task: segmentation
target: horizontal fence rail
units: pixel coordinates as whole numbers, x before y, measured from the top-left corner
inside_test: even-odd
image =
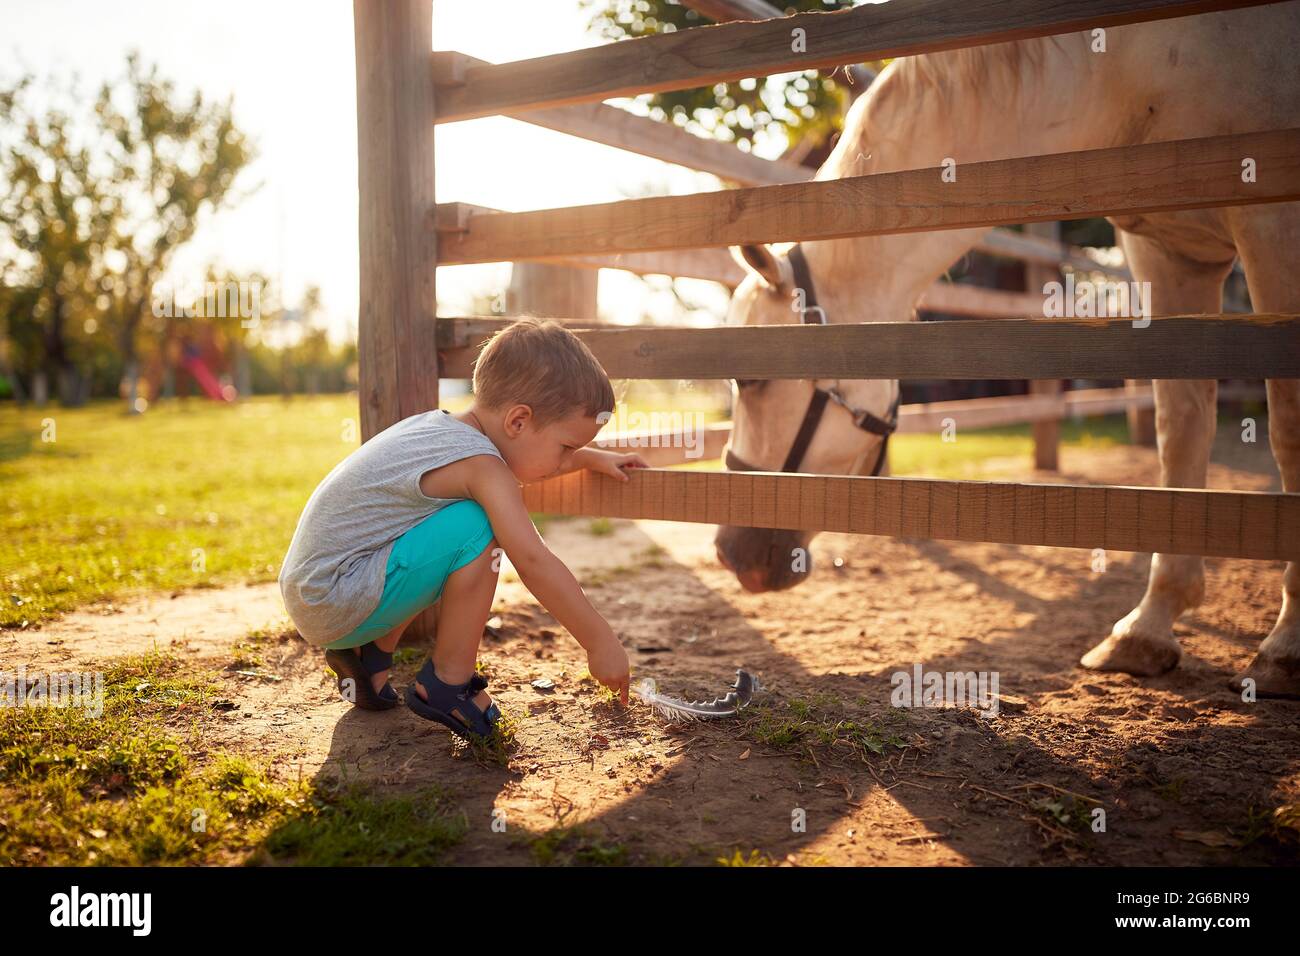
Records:
[[[668,34],[627,40],[572,52],[495,65],[467,65],[456,83],[438,88],[436,108],[440,121],[457,120],[517,111],[711,85],[717,82],[843,65],[896,57],[1261,5],[1270,0],[1056,0],[897,0],[835,12],[811,12],[778,19],[697,27]],[[795,29],[804,31],[802,49],[792,41]]]
[[[1154,392],[1150,386],[1131,388],[1076,389],[1058,393],[1002,396],[905,405],[899,408],[897,434],[938,434],[949,419],[964,431],[1007,425],[1107,415],[1116,412],[1154,407]],[[719,459],[732,433],[732,422],[711,422],[698,429],[688,413],[660,413],[659,423],[676,421],[676,427],[653,430],[630,430],[601,435],[592,443],[595,447],[635,451],[652,467],[661,468]],[[1263,386],[1231,383],[1218,386],[1218,399],[1222,402],[1266,402]]]
[[[592,256],[575,255],[515,261],[539,261],[581,268],[613,268],[640,274],[655,274],[712,280],[734,289],[747,274],[725,248],[710,248],[639,253],[614,253]],[[1042,294],[988,288],[966,283],[936,281],[924,291],[916,306],[920,310],[988,318],[1032,316],[1042,313]],[[439,207],[439,231],[451,233],[462,231],[471,217],[489,214],[483,208],[456,203]],[[976,249],[997,248],[996,254],[1016,258],[1014,241],[1008,242],[1003,237],[1017,234],[993,229],[987,237],[989,243],[976,243]],[[1067,263],[1077,270],[1087,258],[1066,253],[1055,264]],[[1115,274],[1114,270],[1092,262],[1092,270]]]
[[[775,379],[779,378],[908,379],[999,379],[1114,378],[1141,379],[1300,378],[1300,314],[1259,313],[1153,317],[1145,327],[1134,327],[1132,319],[1008,319],[818,325],[745,326],[682,329],[637,326],[575,330],[612,378],[653,379]],[[444,351],[441,364],[447,377],[467,377],[475,355],[469,347]]]
[[[501,114],[509,118],[606,145],[703,171],[746,185],[770,184],[807,181],[815,170],[781,158],[770,160],[738,149],[731,143],[691,133],[675,125],[636,115],[618,107],[593,102],[576,105]],[[441,87],[463,84],[466,70],[494,65],[452,50],[433,53],[435,84]]]
[[[510,117],[559,132],[717,175],[741,186],[771,185],[810,181],[816,170],[779,158],[769,160],[737,149],[734,145],[690,133],[678,127],[602,104],[592,103],[575,106],[531,111]],[[1078,250],[1053,240],[1005,229],[994,229],[975,244],[975,249],[991,255],[1054,266],[1065,265],[1077,269],[1127,276],[1128,269],[1095,262]],[[466,65],[485,63],[457,52],[434,53],[435,76],[462,77]],[[468,215],[499,211],[454,202],[439,208],[448,213],[450,231],[464,230]],[[735,285],[742,271],[732,262],[733,274],[719,278],[717,266],[702,277]],[[637,267],[629,271],[652,271]]]
[[[920,538],[1261,559],[1300,560],[1300,494],[1099,486],[1054,485],[947,480],[796,475],[776,473],[728,473],[649,469],[633,471],[627,482],[583,470],[524,487],[524,501],[531,511],[552,514],[654,519],[793,530],[830,531]]]
[[[452,231],[443,212],[434,213],[439,229],[437,264],[448,265],[597,253],[625,253],[780,241],[835,239],[858,236],[992,226],[1126,214],[1300,200],[1300,128],[1132,145],[963,164],[957,168],[956,181],[945,182],[938,167],[797,183],[513,213],[469,215]],[[1243,159],[1254,159],[1258,178],[1243,182]]]

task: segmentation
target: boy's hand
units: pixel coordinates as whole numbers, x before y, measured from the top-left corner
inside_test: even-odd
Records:
[[[620,642],[611,636],[611,639],[588,651],[588,672],[601,684],[611,689],[620,698],[622,705],[627,706],[629,699],[630,675],[630,666],[628,657]]]
[[[608,475],[622,481],[630,480],[623,468],[647,468],[647,464],[640,455],[633,453],[618,453],[589,447],[582,450],[583,456],[582,466],[592,471]]]

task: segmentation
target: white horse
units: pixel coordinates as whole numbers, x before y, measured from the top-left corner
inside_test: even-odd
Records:
[[[1295,55],[1300,46],[1300,1],[1107,29],[1103,34],[1079,33],[903,58],[892,62],[851,109],[836,149],[815,176],[818,180],[939,166],[947,156],[959,163],[1300,126],[1300,92]],[[1221,312],[1222,286],[1235,258],[1240,255],[1254,309],[1261,312],[1300,312],[1296,251],[1300,246],[1300,202],[1111,218],[1136,281],[1151,283],[1150,315]],[[813,285],[829,321],[853,323],[910,319],[921,293],[988,230],[971,229],[801,243]],[[1204,571],[1201,557],[1154,554],[1145,597],[1080,663],[1089,668],[1152,676],[1175,667],[1182,652],[1171,631],[1176,618],[1204,598]],[[1203,488],[1215,425],[1216,382],[1199,380],[1154,382],[1162,483],[1167,486]],[[812,391],[809,381],[774,380],[737,389],[731,450],[737,458],[763,470],[780,470]],[[749,591],[789,587],[805,575],[792,572],[791,549],[808,546],[813,534],[721,527],[715,541],[719,558]],[[733,248],[750,272],[735,292],[728,321],[754,325],[792,322],[794,279],[788,245]],[[1253,677],[1260,696],[1300,696],[1300,562],[1286,567],[1280,616],[1247,670],[1232,683]],[[831,405],[823,416],[799,470],[843,474],[869,469],[881,439],[854,426],[849,414]],[[1286,492],[1300,492],[1300,379],[1267,382],[1270,440]],[[848,404],[885,416],[894,392],[895,381],[841,381]]]

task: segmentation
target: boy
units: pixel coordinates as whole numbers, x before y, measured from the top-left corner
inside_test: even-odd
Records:
[[[479,642],[494,598],[501,549],[510,559],[524,584],[587,651],[589,673],[628,704],[629,659],[606,620],[593,608],[571,573],[540,539],[523,502],[519,485],[585,467],[626,481],[625,467],[646,467],[640,456],[587,448],[616,403],[610,381],[592,354],[576,336],[554,322],[525,318],[500,331],[482,348],[473,373],[474,404],[457,416],[441,409],[410,416],[376,435],[336,466],[310,495],[278,577],[285,606],[304,640],[323,649],[345,697],[364,709],[386,710],[399,702],[387,678],[402,630],[422,610],[442,600],[435,647],[404,699],[412,711],[465,737],[489,735],[501,716],[475,669]]]

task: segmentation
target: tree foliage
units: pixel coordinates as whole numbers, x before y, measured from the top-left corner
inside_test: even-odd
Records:
[[[135,53],[128,56],[125,77],[103,85],[93,99],[51,80],[39,88],[29,75],[0,92],[0,282],[0,312],[10,345],[8,361],[17,368],[65,376],[97,341],[111,335],[133,391],[142,336],[155,336],[165,331],[152,317],[153,292],[176,252],[193,237],[204,217],[243,198],[233,188],[237,176],[254,158],[254,148],[232,120],[232,102],[208,103],[199,91],[185,98],[154,67],[146,71]]]
[[[651,116],[752,148],[756,138],[772,133],[784,133],[791,144],[810,139],[814,146],[821,145],[842,128],[843,116],[851,97],[843,69],[832,73],[811,71],[768,78],[749,78],[705,87],[645,95],[637,98],[649,106]],[[605,39],[616,40],[660,34],[705,25],[712,21],[674,0],[579,0],[580,7],[589,17],[589,29]],[[787,13],[836,10],[855,6],[854,0],[778,0],[773,4]]]

